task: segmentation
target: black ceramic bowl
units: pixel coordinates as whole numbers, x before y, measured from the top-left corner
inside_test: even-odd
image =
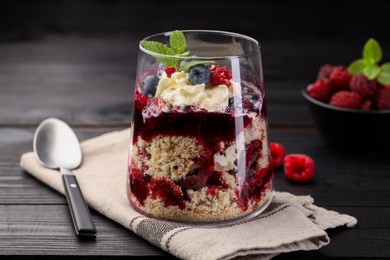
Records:
[[[390,148],[390,110],[374,111],[367,111],[339,108],[316,100],[309,96],[305,87],[300,91],[307,102],[311,114],[316,126],[326,145],[337,150],[350,151],[360,153],[381,151]]]

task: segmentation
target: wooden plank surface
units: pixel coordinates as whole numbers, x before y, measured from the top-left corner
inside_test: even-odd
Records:
[[[328,259],[332,258],[341,259],[388,259],[390,254],[389,230],[388,229],[389,222],[388,217],[390,210],[388,207],[384,208],[373,207],[369,208],[365,207],[332,207],[331,209],[341,212],[347,213],[356,217],[359,221],[357,226],[351,229],[344,228],[344,227],[328,230],[327,232],[330,238],[330,244],[316,251],[296,252],[281,255],[275,258],[275,260],[289,259]]]
[[[68,256],[73,260],[72,256],[91,256],[91,260],[99,257],[118,256],[143,256],[148,255],[154,257],[174,258],[140,238],[130,231],[93,211],[92,216],[99,233],[96,242],[90,241],[81,241],[75,236],[67,206],[63,205],[0,205],[0,251],[2,255],[13,256],[33,255]],[[331,240],[330,244],[318,250],[310,252],[303,252],[281,255],[280,259],[306,259],[316,259],[330,257],[373,257],[385,259],[389,257],[390,246],[387,216],[390,212],[390,208],[378,207],[332,207],[331,209],[356,216],[360,222],[354,229],[340,228],[327,231]]]
[[[98,235],[96,241],[80,240],[75,234],[67,205],[0,205],[0,251],[2,255],[18,256],[27,255],[75,256],[118,256],[122,255],[141,256],[147,254],[150,256],[169,256],[166,253],[142,239],[129,230],[94,211],[91,211],[92,217],[98,231]]]

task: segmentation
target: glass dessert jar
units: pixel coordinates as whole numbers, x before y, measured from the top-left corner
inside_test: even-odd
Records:
[[[146,215],[160,219],[192,223],[224,223],[254,217],[263,211],[272,200],[273,176],[268,136],[268,124],[259,43],[252,38],[241,34],[219,31],[189,30],[162,33],[150,36],[140,42],[138,63],[136,77],[130,150],[129,155],[127,192],[130,203],[138,211]]]

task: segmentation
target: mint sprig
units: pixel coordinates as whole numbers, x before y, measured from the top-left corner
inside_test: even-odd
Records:
[[[382,50],[380,44],[375,39],[371,38],[365,43],[362,53],[362,58],[358,59],[354,61],[349,65],[348,70],[353,76],[357,74],[362,73],[368,78],[372,80],[376,79],[379,83],[386,85],[390,85],[390,63],[386,63],[381,66],[378,64],[382,59]]]
[[[153,56],[159,61],[163,63],[168,67],[175,67],[177,71],[183,71],[188,72],[191,67],[201,64],[213,63],[213,61],[189,61],[179,62],[183,59],[181,58],[189,55],[191,51],[186,51],[187,46],[186,39],[183,33],[178,30],[174,30],[170,36],[169,42],[170,46],[159,42],[153,41],[140,41],[143,48],[154,53],[172,56],[177,56],[175,57],[162,57],[157,55]]]

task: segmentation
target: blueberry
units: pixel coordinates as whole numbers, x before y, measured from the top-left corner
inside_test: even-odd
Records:
[[[160,79],[156,76],[147,76],[142,84],[141,91],[143,95],[150,97],[154,97],[159,80]]]
[[[203,84],[201,83],[207,84],[210,80],[211,73],[209,68],[207,66],[203,65],[197,65],[193,67],[192,67],[189,72],[189,79],[192,85]]]

